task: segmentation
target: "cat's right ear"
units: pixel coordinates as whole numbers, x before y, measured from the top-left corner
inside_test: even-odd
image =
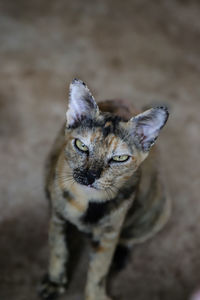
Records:
[[[74,79],[70,85],[68,110],[66,111],[67,125],[68,127],[72,127],[86,118],[91,119],[95,117],[98,113],[99,109],[91,93],[86,85],[83,81],[76,79]]]
[[[161,129],[163,128],[167,121],[169,115],[168,111],[166,107],[162,106],[163,107],[156,107],[148,110],[134,117],[128,122],[134,136],[134,138],[137,143],[144,152],[148,152],[153,144],[154,144],[158,136]]]

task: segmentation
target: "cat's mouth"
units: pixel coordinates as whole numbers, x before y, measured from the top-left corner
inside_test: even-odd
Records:
[[[92,184],[90,184],[86,186],[91,189],[96,189],[97,190],[99,189]]]
[[[80,183],[81,182],[76,182],[87,190],[89,191],[96,190],[101,190],[92,184],[88,184],[88,185]]]

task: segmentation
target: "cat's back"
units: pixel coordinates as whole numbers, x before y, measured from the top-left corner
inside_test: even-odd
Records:
[[[109,112],[119,116],[128,121],[131,118],[139,113],[138,109],[135,108],[133,104],[129,101],[124,99],[116,99],[112,100],[106,100],[98,102],[98,105],[101,111],[104,112]]]

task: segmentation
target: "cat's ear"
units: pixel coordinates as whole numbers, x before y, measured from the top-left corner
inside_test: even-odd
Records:
[[[70,85],[68,109],[66,113],[68,127],[71,127],[78,122],[82,121],[85,118],[89,118],[91,119],[95,117],[99,111],[98,107],[91,93],[86,85],[83,81],[76,79],[74,79]]]
[[[158,136],[160,131],[163,127],[167,121],[169,115],[168,111],[166,107],[157,107],[148,110],[132,118],[129,122],[129,124],[132,123],[132,128],[134,135],[135,140],[143,151],[145,152],[149,151],[151,147],[155,142]]]

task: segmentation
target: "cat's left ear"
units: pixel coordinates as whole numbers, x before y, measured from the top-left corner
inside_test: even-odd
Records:
[[[86,85],[83,81],[76,79],[74,79],[70,85],[69,99],[69,103],[67,113],[66,111],[67,123],[68,127],[71,127],[78,122],[81,122],[84,118],[88,118],[91,119],[95,117],[99,111],[98,107],[91,93]]]
[[[133,135],[134,133],[134,138],[139,147],[145,152],[149,151],[151,147],[155,142],[158,136],[160,131],[163,127],[167,121],[169,115],[168,111],[166,107],[157,107],[148,110],[132,118],[129,122],[130,125],[131,123],[132,131]]]

